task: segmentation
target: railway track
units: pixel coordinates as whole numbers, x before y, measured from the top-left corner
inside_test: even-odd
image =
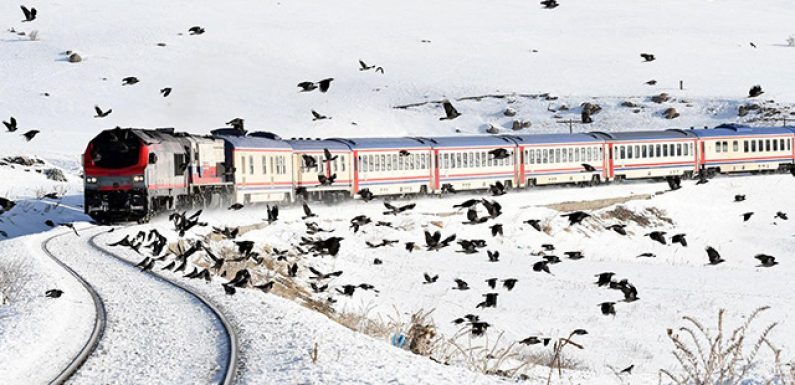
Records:
[[[42,244],[42,251],[79,281],[93,299],[96,314],[94,329],[84,345],[71,361],[69,365],[62,370],[57,377],[50,381],[49,385],[57,385],[64,384],[75,376],[89,359],[103,340],[107,335],[108,318],[114,316],[112,306],[106,307],[106,302],[98,290],[82,275],[57,256],[57,250],[53,250],[52,244],[56,239],[71,233],[71,231],[48,238]],[[239,357],[239,348],[237,336],[225,315],[210,301],[204,296],[178,283],[172,281],[154,272],[149,272],[151,278],[161,284],[165,284],[186,294],[200,304],[213,319],[213,324],[218,326],[218,334],[221,341],[219,345],[223,346],[217,360],[218,373],[214,377],[212,383],[222,385],[232,385],[235,381]],[[86,244],[92,249],[99,253],[125,265],[134,268],[134,264],[97,244],[95,239],[104,232],[99,232],[90,236]],[[89,227],[80,231],[88,230],[93,227]]]

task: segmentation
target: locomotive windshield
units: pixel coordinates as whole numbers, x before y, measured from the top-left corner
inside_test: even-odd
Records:
[[[113,130],[101,133],[92,143],[91,155],[94,165],[101,168],[116,169],[129,167],[138,164],[141,143],[140,139],[127,130]]]

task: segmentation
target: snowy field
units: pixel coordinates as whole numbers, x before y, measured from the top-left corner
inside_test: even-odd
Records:
[[[76,0],[35,4],[37,20],[24,24],[18,3],[0,3],[0,120],[17,119],[18,131],[0,133],[0,159],[16,155],[37,156],[45,162],[35,166],[0,165],[0,196],[17,202],[0,220],[0,384],[46,384],[75,355],[89,331],[94,312],[81,286],[41,251],[41,241],[69,229],[44,222],[84,224],[80,154],[98,131],[114,127],[170,127],[203,134],[238,116],[245,119],[247,129],[272,131],[284,137],[444,135],[485,132],[490,126],[509,134],[514,120],[532,123],[520,133],[567,132],[563,119],[579,120],[582,102],[598,103],[602,109],[590,125],[574,124],[574,132],[700,127],[735,122],[778,125],[795,111],[795,51],[786,41],[794,34],[795,5],[786,0],[563,1],[555,10],[544,9],[535,1],[274,1],[145,0],[137,2]],[[271,261],[272,270],[250,265],[265,278],[297,285],[301,300],[243,288],[231,297],[220,286],[231,277],[213,277],[211,283],[183,278],[184,273],[162,273],[209,297],[232,320],[242,344],[238,384],[327,383],[385,384],[506,383],[500,376],[478,374],[461,354],[431,356],[449,367],[391,345],[390,336],[408,333],[407,321],[414,312],[426,311],[439,339],[460,346],[508,346],[532,336],[556,340],[581,327],[589,333],[572,339],[584,348],[567,347],[562,356],[570,368],[552,383],[641,384],[657,382],[659,369],[674,370],[676,363],[666,329],[684,326],[682,316],[693,316],[714,329],[718,310],[725,308],[730,329],[760,306],[770,306],[754,324],[751,340],[769,323],[779,322],[769,336],[786,363],[795,359],[795,300],[789,286],[794,271],[795,222],[774,217],[780,211],[795,216],[792,175],[721,177],[699,186],[690,181],[673,193],[660,183],[635,183],[594,188],[546,188],[491,198],[502,204],[502,214],[482,224],[466,225],[466,212],[452,206],[480,195],[417,199],[417,208],[396,216],[384,216],[382,202],[350,202],[337,206],[312,205],[318,226],[344,238],[338,256],[297,256],[294,248],[307,233],[300,207],[283,207],[280,220],[266,226],[262,207],[203,212],[209,226],[187,233],[187,240],[201,239],[214,226],[261,225],[237,240],[253,240],[266,261],[274,259],[272,248],[293,250],[286,261]],[[75,380],[80,383],[136,383],[135,378],[157,378],[154,383],[206,382],[218,370],[210,364],[219,349],[205,313],[179,293],[87,246],[87,239],[63,237],[58,248],[65,261],[85,274],[111,302],[109,337]],[[517,355],[502,363],[509,366],[523,359],[535,362],[522,370],[531,383],[546,383],[552,343],[510,346]],[[303,305],[327,303],[331,318],[358,315],[390,327],[388,333],[356,333]],[[439,251],[425,251],[424,230],[488,243],[474,254],[461,253],[457,242]],[[178,237],[165,217],[98,237],[103,243],[155,227],[175,243]],[[621,291],[597,286],[595,274],[610,272],[636,286],[638,301],[625,302]],[[774,375],[770,352],[764,348],[748,378],[762,382]],[[482,337],[472,337],[467,323],[452,323],[470,313],[491,325]],[[299,92],[296,83],[334,77],[329,92]],[[442,121],[441,99],[450,99],[463,115],[452,121]],[[581,209],[593,216],[572,227],[560,214]],[[559,257],[547,273],[532,270],[542,253]],[[348,221],[361,213],[374,221],[354,234]],[[716,248],[726,262],[708,266],[707,246]],[[779,265],[759,268],[756,254],[774,255]],[[324,273],[344,271],[338,278],[317,281],[308,267]],[[497,293],[496,308],[478,308],[486,293]],[[137,263],[143,256],[119,247],[110,249]],[[362,284],[374,286],[343,296],[336,289]],[[46,178],[47,169],[63,170],[66,182]],[[615,315],[603,315],[598,304],[615,301]],[[666,246],[643,235],[665,230]],[[216,252],[235,246],[230,240],[212,241]],[[748,89],[759,83],[766,93],[748,99]],[[42,132],[28,143],[20,134],[33,128]],[[684,233],[689,245],[671,244],[671,236]],[[385,71],[359,71],[360,59]],[[626,223],[626,237],[604,228]],[[488,226],[503,224],[504,235],[492,237]],[[741,118],[738,108],[756,103],[760,106]],[[69,63],[65,51],[78,52],[83,62]],[[61,298],[45,298],[45,290],[65,290]],[[330,285],[323,293],[314,293],[309,283]],[[467,282],[470,290],[454,290],[456,278]],[[669,121],[662,115],[672,107],[681,115]],[[183,316],[156,314],[167,305]],[[499,262],[489,262],[486,250],[500,252]],[[113,112],[95,119],[94,105]],[[135,302],[138,291],[159,300]],[[205,27],[204,35],[188,35],[191,26]],[[585,258],[572,261],[565,253],[578,250]],[[140,78],[136,85],[122,86],[123,77]],[[665,103],[650,100],[662,92],[671,96]],[[312,121],[311,109],[332,118]],[[169,374],[159,375],[153,363],[162,362]],[[657,60],[643,63],[640,53],[653,53]],[[542,232],[522,222],[538,218]],[[384,240],[397,240],[393,246],[368,247]],[[291,265],[299,266],[296,277],[285,277]],[[632,375],[613,373],[634,364]],[[165,99],[158,91],[168,86],[173,90]],[[503,285],[506,279],[517,280],[510,291]],[[416,242],[417,249],[409,253],[405,242]],[[734,202],[735,194],[746,194],[746,201]],[[374,225],[387,220],[398,229]],[[425,284],[424,273],[439,280]],[[139,321],[149,326],[130,330]],[[497,277],[495,289],[485,282]],[[741,214],[754,213],[745,223]]]

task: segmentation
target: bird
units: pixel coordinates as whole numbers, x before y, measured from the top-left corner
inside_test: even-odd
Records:
[[[374,198],[374,194],[368,189],[367,188],[363,188],[358,191],[357,194],[363,200],[366,202],[370,201]]]
[[[761,95],[765,92],[761,89],[763,88],[759,85],[755,85],[749,90],[748,97],[751,98],[756,97]]]
[[[274,205],[275,206],[266,205],[267,221],[268,223],[272,223],[278,220],[279,210],[278,206]]]
[[[491,159],[495,160],[499,160],[506,159],[510,157],[510,153],[507,149],[503,148],[499,148],[491,150],[487,153],[489,154]]]
[[[746,222],[754,215],[754,212],[747,212],[740,215],[743,217],[743,221]]]
[[[331,82],[335,79],[332,78],[325,78],[327,79],[320,80],[318,83],[319,90],[323,93],[327,92],[330,87]]]
[[[5,126],[8,132],[13,132],[17,130],[18,129],[16,120],[13,116],[9,119],[8,123],[7,121],[2,121]]]
[[[222,284],[222,288],[223,287],[226,294],[229,295],[233,295],[237,292],[236,291],[235,287],[230,285],[224,284]]]
[[[708,257],[710,266],[711,265],[716,265],[725,261],[718,252],[717,250],[710,246],[709,246],[704,250],[706,250]]]
[[[631,365],[623,369],[618,373],[621,374],[632,374],[632,370],[633,370],[635,365],[633,364],[631,364]]]
[[[496,284],[498,280],[498,278],[491,278],[484,280],[491,289],[495,289],[496,288]]]
[[[553,251],[555,250],[555,246],[552,244],[542,244],[541,247],[544,251]]]
[[[739,194],[734,196],[734,202],[741,202],[746,200],[746,195],[739,195]]]
[[[505,194],[505,187],[503,183],[499,181],[498,181],[494,184],[489,186],[489,191],[492,195],[493,196],[500,196]]]
[[[468,200],[463,202],[459,204],[453,205],[453,208],[468,208],[473,207],[482,201],[475,199],[470,199]]]
[[[567,217],[569,221],[570,226],[581,223],[584,219],[591,216],[591,215],[581,211],[577,211],[570,213],[562,215],[560,216],[564,217]]]
[[[25,18],[26,19],[21,22],[31,22],[35,20],[37,15],[37,11],[36,8],[31,7],[30,9],[24,6],[20,6]]]
[[[543,260],[535,263],[534,263],[532,267],[533,271],[538,272],[545,272],[551,275],[551,271],[550,271],[548,266],[549,262],[545,260]]]
[[[490,227],[492,236],[495,237],[498,235],[503,235],[503,225],[501,224],[495,224],[491,226]]]
[[[328,149],[324,148],[323,150],[324,156],[324,162],[330,162],[334,161],[338,159],[339,155],[332,155],[332,154]]]
[[[337,176],[336,172],[330,176],[320,175],[318,175],[318,180],[321,186],[331,186],[335,181]]]
[[[394,206],[388,202],[383,202],[384,206],[386,207],[387,211],[383,212],[384,215],[396,215],[403,212],[408,211],[416,207],[416,203],[413,203],[397,207],[398,206]]]
[[[359,63],[360,67],[359,70],[362,71],[366,71],[375,68],[375,66],[374,65],[368,66],[363,60],[359,59]]]
[[[769,255],[763,254],[757,254],[754,258],[758,259],[759,260],[761,264],[758,266],[763,267],[771,267],[778,264],[778,262],[776,262],[774,257]]]
[[[497,306],[497,299],[498,293],[487,293],[482,295],[485,297],[485,300],[477,305],[476,304],[476,308],[488,308],[492,307],[492,308]]]
[[[478,217],[478,215],[477,211],[474,207],[467,209],[467,221],[462,223],[465,224],[471,225],[476,224],[480,224],[486,222],[490,218],[486,217]]]
[[[384,74],[384,70],[383,67],[379,66],[377,66],[374,71],[374,72]]]
[[[757,48],[757,45],[753,42],[749,42],[749,45],[754,48]]]
[[[622,224],[616,224],[606,227],[606,229],[609,229],[623,236],[624,236],[628,235],[625,229],[626,225]]]
[[[168,97],[172,91],[172,88],[168,87],[160,89],[160,93],[161,93],[163,97]]]
[[[655,231],[646,234],[644,235],[649,237],[653,240],[665,245],[667,244],[665,237],[666,232],[660,231]]]
[[[455,241],[456,235],[454,234],[448,237],[441,241],[441,234],[438,230],[433,234],[425,230],[425,238],[427,250],[430,251],[432,250],[437,251],[445,247],[449,246],[449,243]]]
[[[481,202],[489,214],[491,218],[495,218],[501,215],[502,213],[501,211],[502,207],[498,202],[493,200],[491,201],[485,200],[487,199],[482,199]]]
[[[584,171],[589,172],[595,172],[596,170],[592,165],[585,163],[581,164],[582,168],[583,166]]]
[[[317,217],[317,215],[313,213],[310,207],[305,203],[304,202],[302,206],[305,214],[306,215],[302,216],[302,220],[305,220],[309,218],[316,217]]]
[[[317,85],[313,82],[306,81],[304,82],[298,83],[298,87],[303,89],[299,92],[308,92],[317,89]]]
[[[324,115],[321,114],[314,110],[311,110],[313,117],[312,121],[322,120],[326,119],[330,119],[328,116]]]
[[[529,220],[522,222],[529,225],[535,229],[536,230],[540,232],[542,231],[542,229],[540,225],[540,220],[534,219],[529,219]]]
[[[454,280],[454,281],[456,285],[457,286],[453,287],[453,290],[469,290],[469,286],[467,282],[459,278],[458,278]]]
[[[316,280],[320,280],[338,277],[342,275],[344,271],[336,271],[329,273],[323,273],[318,270],[315,268],[310,266],[308,269],[314,275],[309,278]]]
[[[410,152],[409,151],[404,149],[405,150],[400,150],[399,153],[400,156],[409,156],[410,154]]]
[[[544,9],[553,9],[559,6],[559,3],[555,0],[544,0],[539,3],[543,6]]]
[[[62,290],[58,289],[50,289],[45,292],[45,297],[52,298],[58,298],[64,293]]]
[[[438,274],[433,276],[429,275],[428,273],[424,273],[424,277],[425,281],[424,280],[423,284],[430,284],[434,283],[438,280],[439,276]]]
[[[190,35],[200,35],[204,33],[205,33],[205,29],[203,27],[199,26],[193,26],[188,29]]]
[[[101,108],[100,107],[95,105],[94,110],[95,108],[96,116],[95,114],[94,118],[102,118],[107,117],[111,112],[112,114],[112,109],[108,109],[108,110],[103,112]]]
[[[306,154],[302,154],[302,161],[306,169],[317,169],[317,161],[315,157]]]
[[[243,133],[245,133],[244,124],[245,123],[244,119],[240,118],[235,118],[231,120],[224,124],[229,125],[234,129]]]
[[[129,76],[131,77],[126,77],[122,79],[122,85],[125,86],[129,85],[133,85],[139,82],[139,80],[137,77]]]
[[[264,284],[252,286],[255,288],[265,293],[269,293],[272,289],[275,283],[275,281],[270,281]]]
[[[686,238],[685,239],[686,234],[676,234],[671,238],[671,242],[674,243],[678,243],[682,245],[683,247],[687,247],[687,243]]]
[[[600,287],[608,286],[610,284],[615,273],[611,272],[604,272],[596,275],[594,276],[598,278],[596,284]]]
[[[510,278],[502,280],[503,284],[503,287],[510,291],[513,289],[518,281],[518,279],[513,278]]]
[[[645,257],[648,258],[654,258],[657,256],[653,253],[649,252],[644,252],[646,253],[642,253],[637,256],[639,258]]]
[[[444,100],[442,103],[446,116],[441,118],[438,119],[440,120],[452,120],[460,116],[461,115],[455,108],[449,100]]]
[[[570,259],[575,260],[579,260],[584,258],[584,257],[581,251],[569,251],[562,253],[565,255]]]
[[[644,83],[651,86],[653,86],[657,84],[657,81],[653,79],[651,80],[650,80]]]
[[[655,60],[656,60],[656,58],[654,54],[645,53],[641,53],[640,55],[644,60],[644,62],[651,62]]]
[[[778,211],[774,217],[774,218],[778,218],[784,220],[788,220],[788,216],[786,213],[779,211]]]
[[[406,242],[405,245],[405,249],[410,253],[413,251],[416,245],[415,242]]]
[[[489,250],[487,250],[487,255],[490,263],[491,262],[499,262],[499,258],[500,254],[499,251],[495,251],[493,252]]]
[[[529,345],[533,345],[541,343],[544,345],[542,346],[547,346],[551,340],[551,338],[540,338],[536,336],[531,336],[519,341],[520,344]]]
[[[28,142],[32,140],[36,135],[40,133],[40,131],[38,130],[30,130],[22,134]]]
[[[244,205],[239,203],[235,203],[228,207],[228,210],[239,210],[243,208],[244,206]]]
[[[615,306],[614,308],[615,302],[604,302],[599,304],[601,311],[602,315],[611,315],[615,316],[616,315]]]

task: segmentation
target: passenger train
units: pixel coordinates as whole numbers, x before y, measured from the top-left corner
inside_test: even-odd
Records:
[[[99,221],[147,220],[156,212],[190,206],[221,206],[232,203],[291,202],[298,199],[332,201],[359,197],[364,191],[373,196],[441,194],[447,191],[483,190],[499,181],[508,189],[559,184],[595,184],[627,180],[705,177],[718,173],[795,171],[795,128],[723,125],[712,129],[674,129],[659,131],[595,132],[571,134],[507,135],[380,138],[282,139],[271,133],[219,128],[206,137],[177,132],[172,129],[113,129],[103,131],[90,142],[83,156],[85,185],[85,212]]]

